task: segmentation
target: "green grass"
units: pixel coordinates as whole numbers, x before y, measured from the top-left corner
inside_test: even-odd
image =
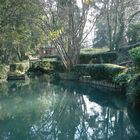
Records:
[[[107,52],[109,51],[109,48],[108,47],[104,47],[102,48],[85,48],[81,49],[81,52],[79,53],[84,54],[95,54]]]

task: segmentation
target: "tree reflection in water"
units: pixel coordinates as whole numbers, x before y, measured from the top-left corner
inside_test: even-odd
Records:
[[[115,139],[124,140],[128,140],[137,134],[133,126],[128,117],[126,108],[124,102],[121,98],[116,99],[116,95],[115,95],[109,91],[105,91],[91,88],[87,85],[78,84],[74,83],[66,82],[55,84],[51,84],[46,81],[40,82],[34,80],[27,84],[19,85],[14,83],[14,91],[13,89],[13,85],[8,84],[9,89],[4,91],[8,93],[0,94],[0,140],[6,140],[4,139],[13,140],[117,140]]]

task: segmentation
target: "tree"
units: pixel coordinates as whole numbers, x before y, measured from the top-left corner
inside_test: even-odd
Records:
[[[134,24],[130,24],[127,32],[128,43],[131,45],[132,44],[137,44],[135,43],[140,42],[140,24],[136,23]]]
[[[0,50],[1,57],[2,58],[0,58],[3,63],[9,63],[17,61],[21,61],[25,59],[26,58],[25,54],[32,49],[33,50],[35,49],[35,45],[36,46],[44,39],[43,34],[43,33],[38,26],[35,25],[34,22],[39,17],[41,13],[41,9],[31,1],[23,0],[24,1],[18,0],[7,0],[5,1],[1,1],[0,10],[1,12],[0,17],[0,35],[1,33],[0,40],[0,44],[1,52]]]
[[[108,43],[107,43],[111,51],[112,50],[117,50],[126,43],[127,43],[125,40],[126,32],[129,27],[129,23],[130,17],[134,17],[133,16],[132,12],[134,12],[134,15],[138,13],[138,0],[133,0],[129,1],[125,0],[104,0],[100,1],[95,1],[95,4],[96,10],[101,11],[101,17],[103,17],[99,19],[98,23],[104,23],[104,28],[108,29],[107,30],[107,33],[103,33],[107,36]],[[97,26],[99,25],[96,25],[96,27],[98,30],[97,34],[100,30],[102,30],[103,29]]]
[[[74,0],[65,0],[67,1],[61,0],[57,1],[53,0],[48,0],[47,2],[45,1],[41,1],[41,5],[43,5],[44,11],[46,15],[47,18],[44,20],[44,18],[41,26],[46,34],[46,36],[50,36],[50,38],[49,38],[51,41],[56,47],[61,57],[64,64],[67,69],[71,69],[73,66],[79,62],[79,57],[81,45],[83,41],[83,40],[86,36],[84,33],[85,26],[88,19],[87,17],[91,8],[91,7],[87,1],[81,0],[80,5],[81,5],[80,7],[78,1]],[[89,1],[90,3],[93,1]]]
[[[101,19],[102,18],[101,16],[100,21],[99,19],[96,23],[95,30],[95,32],[94,32],[96,36],[95,37],[93,40],[93,47],[101,48],[102,47],[108,46],[108,36],[107,35],[108,31],[106,27],[105,29],[106,23],[104,20],[104,19],[105,18]]]

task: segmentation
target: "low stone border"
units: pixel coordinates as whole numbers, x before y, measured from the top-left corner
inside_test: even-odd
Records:
[[[25,80],[25,74],[18,75],[14,74],[15,75],[9,74],[8,74],[7,78],[8,82],[10,80]]]
[[[60,79],[63,80],[75,80],[73,81],[77,80],[77,81],[90,84],[92,87],[103,88],[104,88],[116,91],[121,91],[121,88],[118,86],[112,83],[110,83],[105,80],[100,81],[94,80],[92,80],[90,76],[83,76],[79,78],[74,76],[73,74],[66,73],[63,73],[59,74]]]
[[[78,80],[78,76],[77,78],[73,73],[59,73],[59,76],[61,80]]]
[[[121,88],[118,86],[112,83],[108,83],[107,81],[99,81],[91,80],[83,79],[79,79],[80,82],[91,84],[92,87],[95,87],[100,88],[98,87],[108,89],[116,91],[121,91]]]

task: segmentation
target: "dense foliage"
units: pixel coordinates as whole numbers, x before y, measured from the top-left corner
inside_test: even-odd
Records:
[[[87,53],[83,54],[85,53],[80,54],[80,63],[83,64],[87,64],[102,63],[112,63],[117,59],[117,55],[116,52],[106,52],[104,53],[100,53],[96,54],[88,53],[90,54]]]
[[[57,71],[57,72],[60,71],[58,72],[63,72],[64,71],[64,67],[61,61],[54,58],[52,59],[53,58],[49,59],[45,59],[40,61],[33,62],[30,62],[30,67],[29,72],[34,72],[45,73]]]
[[[134,103],[134,104],[138,102],[136,101],[140,99],[140,75],[138,74],[137,74],[133,76],[130,83],[129,84],[127,92],[128,100],[130,103]]]
[[[30,0],[31,1],[23,0],[7,0],[5,1],[1,1],[0,6],[0,35],[1,33],[0,40],[0,59],[2,63],[6,63],[7,64],[24,60],[28,58],[27,56],[28,52],[32,52],[35,51],[35,47],[36,47],[45,39],[42,31],[37,24],[38,20],[39,22],[39,17],[41,17],[42,11],[40,7],[36,4],[35,0],[34,3]]]
[[[134,23],[136,24],[131,24],[128,29],[127,34],[129,44],[134,44],[138,42],[140,42],[140,24],[138,23]]]
[[[124,67],[112,64],[79,64],[81,65],[76,65],[74,69],[75,74],[76,73],[80,76],[90,76],[93,78],[91,79],[98,80],[107,80],[111,82],[115,81],[114,80],[114,77],[121,72],[123,72],[126,68]]]
[[[139,69],[140,67],[140,47],[136,47],[136,48],[131,49],[129,52],[132,59],[135,64]]]
[[[131,80],[132,76],[131,78],[131,75],[125,72],[123,72],[119,74],[114,78],[114,82],[118,85],[124,88],[126,88]]]
[[[19,61],[27,60],[28,54],[32,54],[36,52],[36,48],[46,45],[49,43],[57,48],[60,54],[62,60],[64,64],[67,69],[71,69],[74,65],[79,64],[80,50],[86,41],[89,46],[90,39],[86,39],[90,33],[94,34],[91,39],[93,44],[91,46],[97,47],[101,47],[106,46],[111,50],[117,50],[125,44],[139,41],[139,22],[137,18],[138,12],[138,0],[133,0],[128,3],[127,0],[116,1],[112,0],[104,0],[100,1],[94,0],[33,0],[1,0],[0,5],[0,61],[7,64]],[[107,59],[105,62],[113,62]],[[129,20],[130,24],[127,24]]]

